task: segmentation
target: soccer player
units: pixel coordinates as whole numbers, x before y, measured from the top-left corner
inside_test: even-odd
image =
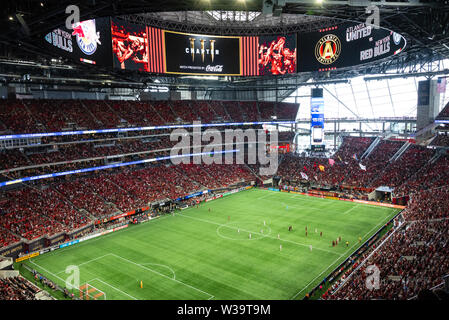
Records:
[[[312,245],[309,246],[310,250],[311,252],[312,250]]]
[[[251,237],[251,233],[249,233],[249,239],[251,239],[252,235]]]
[[[348,248],[349,242],[349,241],[346,241],[346,245]]]
[[[278,237],[279,240],[280,238],[280,234],[279,233],[277,237]]]
[[[292,231],[292,227],[291,224],[288,228],[288,231]]]
[[[322,237],[322,230],[320,233],[320,237]]]
[[[358,238],[359,242],[360,244],[362,240],[362,238],[361,237]]]

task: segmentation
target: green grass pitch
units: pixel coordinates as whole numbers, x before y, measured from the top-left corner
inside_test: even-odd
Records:
[[[340,263],[360,246],[358,238],[362,237],[362,243],[383,226],[399,210],[388,208],[258,189],[252,189],[202,204],[197,208],[191,208],[137,225],[65,248],[53,251],[23,262],[63,286],[69,274],[64,273],[68,265],[79,266],[80,284],[87,283],[106,293],[107,299],[266,299],[300,299],[323,279]],[[343,241],[333,248],[331,242],[340,236]],[[287,231],[291,224],[293,231]],[[139,287],[142,280],[143,288]]]

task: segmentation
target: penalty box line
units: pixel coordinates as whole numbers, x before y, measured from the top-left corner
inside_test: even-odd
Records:
[[[213,299],[215,296],[208,293],[202,290],[183,282],[165,275],[142,265],[112,253],[108,254],[111,255],[117,258],[119,258],[123,260],[147,270],[159,275],[172,281],[174,281],[190,288],[207,295],[209,296],[209,299],[207,300]]]
[[[138,299],[121,290],[98,278],[95,278],[86,282],[92,282],[96,280],[103,283],[108,286],[130,297],[135,300],[139,300]],[[29,262],[34,265],[38,267],[46,272],[51,275],[60,280],[65,284],[65,280],[56,275],[60,273],[62,272],[59,272],[56,274],[55,274],[36,263],[32,261],[30,258]],[[106,255],[100,257],[89,261],[82,264],[85,264],[92,261],[100,259],[110,254],[106,254]],[[90,273],[92,272],[87,271],[87,273],[89,273],[95,276],[95,274]],[[66,272],[64,271],[66,270],[62,271],[63,272]]]
[[[113,253],[109,253],[100,257],[92,259],[81,264],[78,267],[103,258],[107,256],[113,256],[117,258],[121,259],[127,262],[135,265],[152,272],[158,274],[158,275],[176,282],[184,285],[190,288],[200,292],[209,296],[208,300],[215,298],[215,296],[208,293],[202,290],[185,283],[178,280],[174,278],[169,277],[150,268],[144,266],[135,262],[122,257],[117,255]],[[98,278],[94,278],[94,280],[97,280],[104,283],[114,289],[121,292],[126,295],[131,297],[136,300],[139,300],[124,292],[119,289],[114,287],[106,282],[105,282]],[[63,281],[65,281],[56,275],[46,270],[46,271]],[[86,271],[89,273],[95,276],[95,274],[90,273],[92,272]],[[58,274],[62,272],[65,272],[65,269],[64,271],[58,272]],[[41,269],[45,270],[44,268]]]
[[[86,282],[88,283],[92,283],[90,282],[98,281],[102,283],[119,292],[120,292],[125,295],[128,296],[134,300],[139,300],[139,299],[119,289],[102,280],[98,278],[95,278],[88,281]]]

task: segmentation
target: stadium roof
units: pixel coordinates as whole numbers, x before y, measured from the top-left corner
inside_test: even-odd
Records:
[[[365,22],[369,14],[366,10],[367,5],[371,4],[379,7],[380,25],[404,35],[407,40],[406,50],[400,54],[373,64],[362,65],[352,68],[338,70],[332,73],[332,80],[349,78],[374,74],[395,74],[424,73],[428,76],[433,76],[437,72],[447,72],[440,66],[435,68],[433,62],[443,60],[449,57],[449,1],[406,0],[396,1],[381,0],[375,1],[347,1],[325,0],[320,4],[313,0],[247,0],[243,1],[201,0],[162,1],[158,0],[145,1],[139,0],[91,0],[78,2],[82,20],[102,16],[119,16],[129,21],[154,25],[171,30],[180,30],[188,32],[201,32],[221,34],[261,34],[307,30],[315,30],[322,26],[333,25],[342,19]],[[138,74],[126,74],[101,70],[95,73],[87,66],[73,66],[55,61],[37,45],[37,39],[42,39],[47,32],[64,24],[67,16],[65,9],[73,1],[40,0],[42,1],[19,0],[2,2],[0,46],[0,56],[8,58],[0,63],[1,73],[14,72],[14,65],[20,65],[22,75],[30,59],[37,66],[51,68],[40,81],[54,81],[45,78],[51,73],[53,78],[73,77],[80,74],[89,74],[90,80],[114,87],[114,80],[122,86],[132,86],[154,81],[153,76]],[[264,78],[264,84],[272,86],[263,90],[281,89],[284,98],[294,91],[294,86],[310,80],[319,81],[329,81],[329,74],[325,72],[279,76],[274,79]],[[260,87],[260,81],[255,78],[243,79],[231,78],[226,80],[230,88]],[[164,77],[166,84],[175,86],[182,85],[204,85],[204,81],[174,77]],[[223,81],[215,83],[223,88]],[[79,72],[83,68],[89,72]],[[206,86],[213,84],[209,81]]]

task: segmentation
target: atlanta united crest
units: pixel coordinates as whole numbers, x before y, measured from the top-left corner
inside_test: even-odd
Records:
[[[91,20],[88,20],[73,24],[73,30],[72,35],[76,35],[76,41],[81,51],[87,55],[92,55],[96,51],[98,43],[101,45],[99,32],[96,32],[95,18]]]
[[[340,55],[341,51],[341,44],[340,39],[336,36],[332,34],[327,35],[322,37],[317,43],[315,49],[315,55],[317,60],[322,64],[329,65],[336,61]]]

